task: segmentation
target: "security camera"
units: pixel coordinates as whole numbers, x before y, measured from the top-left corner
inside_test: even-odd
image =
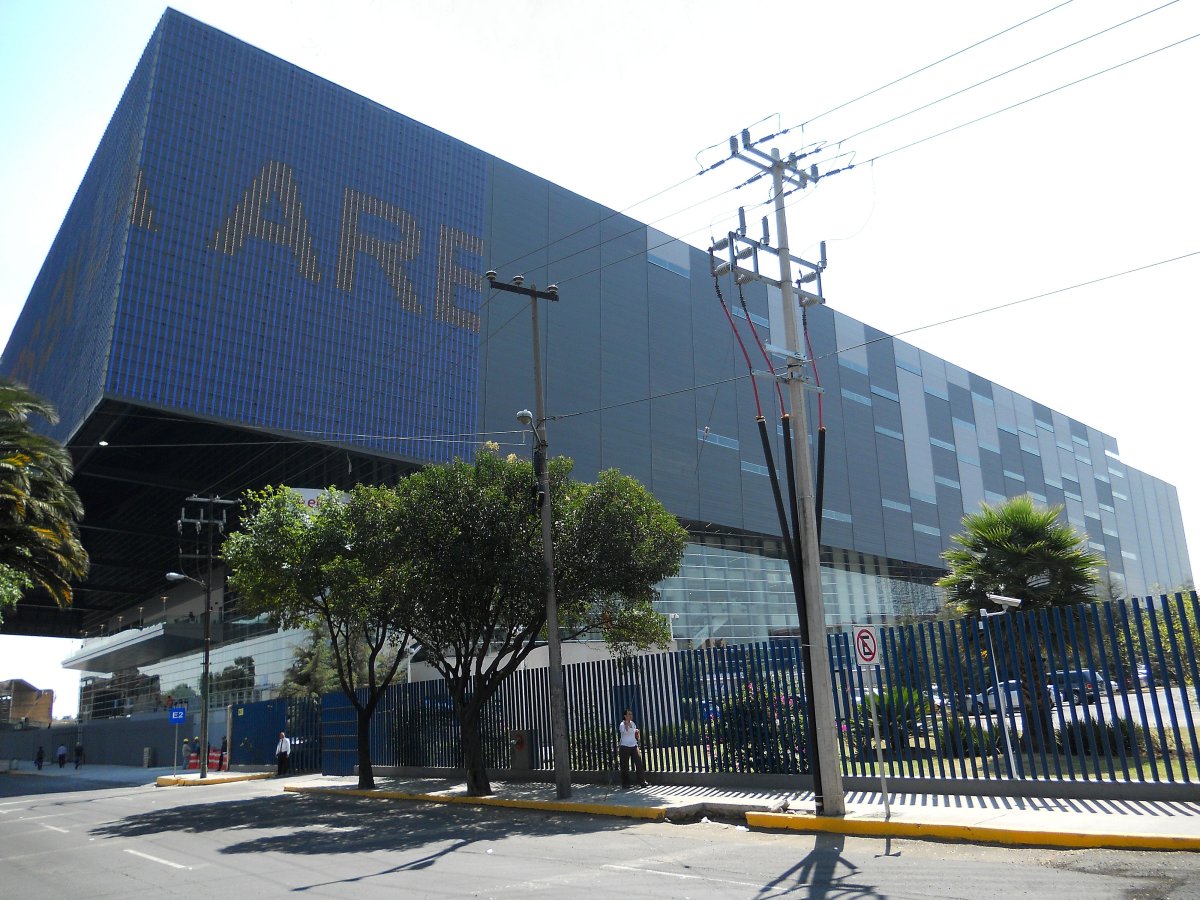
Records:
[[[991,593],[986,594],[987,599],[1003,607],[1015,609],[1020,607],[1023,601],[1019,599]]]
[[[527,409],[521,409],[516,415],[518,422],[527,427],[531,425],[533,420],[533,414]]]

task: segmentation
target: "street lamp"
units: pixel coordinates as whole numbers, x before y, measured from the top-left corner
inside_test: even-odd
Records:
[[[541,521],[546,616],[552,739],[554,754],[557,795],[561,800],[571,797],[571,783],[568,743],[566,733],[566,707],[554,572],[552,533],[552,506],[548,476],[545,422],[540,413],[536,423],[528,409],[517,412],[517,420],[534,433],[534,466],[537,485],[537,500]],[[541,405],[541,390],[537,394],[539,409]]]
[[[980,609],[980,628],[984,630],[987,638],[997,696],[1001,714],[1001,725],[1010,777],[1015,777],[1017,773],[1016,760],[1013,751],[1009,726],[1008,695],[1007,684],[1001,689],[996,661],[992,631],[988,620],[994,617],[1003,616],[1010,609],[1018,609],[1022,603],[1021,599],[990,593],[986,593],[988,600],[1002,607],[998,612],[990,612]]]
[[[559,287],[553,284],[542,290],[524,284],[524,276],[517,275],[509,283],[497,282],[497,272],[490,270],[484,275],[493,289],[519,294],[529,298],[532,318],[532,355],[535,396],[535,413],[522,409],[517,415],[518,421],[532,430],[535,438],[534,464],[538,485],[542,529],[547,638],[549,668],[548,673],[556,789],[558,799],[570,798],[572,791],[569,753],[566,725],[566,701],[555,589],[552,537],[552,511],[547,468],[547,439],[540,351],[540,325],[537,300],[558,301]]]
[[[169,582],[191,582],[204,588],[205,604],[202,617],[204,639],[201,684],[201,704],[199,778],[207,779],[208,768],[209,700],[211,637],[210,609],[211,605],[211,586],[207,580],[203,581],[179,572],[168,572],[165,576]]]

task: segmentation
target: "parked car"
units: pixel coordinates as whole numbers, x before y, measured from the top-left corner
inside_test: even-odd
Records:
[[[1100,685],[1104,684],[1094,670],[1061,670],[1046,674],[1046,681],[1055,704],[1066,702],[1076,705],[1096,702]]]
[[[972,713],[978,713],[987,714],[1001,712],[1000,695],[994,685],[984,692],[976,695],[972,698],[968,711]],[[1010,680],[1003,683],[1003,687],[1007,693],[1007,705],[1010,710],[1019,710],[1022,706],[1020,681],[1016,680]]]
[[[1137,667],[1135,674],[1136,684],[1137,688],[1150,688],[1154,686],[1154,679],[1147,664],[1142,664]]]

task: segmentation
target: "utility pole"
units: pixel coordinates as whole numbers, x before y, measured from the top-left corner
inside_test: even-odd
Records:
[[[788,369],[783,378],[788,387],[790,414],[796,430],[792,442],[796,487],[794,515],[799,539],[795,545],[802,586],[797,593],[808,690],[811,698],[811,729],[816,745],[811,756],[818,815],[844,816],[845,806],[820,575],[820,557],[803,370],[808,360],[802,355],[796,313],[797,301],[804,306],[823,304],[819,277],[825,266],[823,243],[821,262],[813,263],[790,255],[785,206],[785,189],[802,189],[819,178],[816,165],[806,170],[797,165],[800,158],[793,154],[784,159],[775,148],[769,154],[755,147],[747,130],[742,130],[740,147],[737,136],[730,137],[730,157],[744,161],[772,177],[778,248],[770,247],[765,232],[762,241],[745,238],[744,215],[740,232],[731,232],[727,241],[719,242],[712,250],[728,250],[727,261],[716,267],[715,276],[732,272],[740,284],[757,280],[779,287],[782,297]],[[778,258],[779,280],[763,275],[759,267],[759,252]],[[804,273],[793,285],[792,262],[796,263]],[[800,287],[816,281],[815,294]],[[752,260],[750,269],[739,264],[742,260]]]
[[[209,697],[211,658],[211,625],[214,542],[215,533],[223,533],[226,523],[226,511],[228,507],[237,505],[239,501],[222,499],[218,496],[201,497],[192,495],[186,498],[185,504],[201,504],[200,512],[192,517],[188,517],[188,506],[182,507],[177,527],[181,535],[185,524],[194,525],[198,537],[204,529],[206,541],[205,553],[180,553],[181,563],[183,559],[206,560],[206,577],[202,580],[177,572],[166,573],[166,578],[171,581],[191,581],[204,589],[205,604],[202,617],[203,629],[203,653],[201,683],[201,704],[199,778],[206,779],[208,772],[209,719]]]
[[[543,292],[534,286],[524,287],[524,276],[515,276],[510,283],[497,282],[497,272],[488,270],[486,276],[492,288],[525,296],[530,300],[532,319],[532,353],[535,399],[535,415],[523,410],[517,413],[518,421],[533,430],[535,440],[534,461],[540,511],[543,554],[548,660],[548,677],[556,790],[558,799],[568,799],[572,796],[570,762],[566,723],[566,701],[555,585],[552,533],[553,515],[548,474],[548,441],[544,403],[540,348],[540,325],[537,303],[539,299],[558,301],[558,287],[550,284]]]

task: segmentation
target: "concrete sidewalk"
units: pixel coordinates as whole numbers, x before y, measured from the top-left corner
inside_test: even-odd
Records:
[[[40,771],[32,762],[21,761],[17,768],[0,772],[0,776],[31,777],[63,781],[63,790],[71,790],[71,783],[106,784],[125,786],[173,783],[177,781],[182,784],[194,782],[202,784],[273,777],[273,772],[210,771],[207,781],[200,782],[198,771],[169,766],[144,768],[140,767],[85,763],[77,770],[71,761],[63,768],[46,763]]]
[[[484,805],[674,821],[711,817],[744,821],[753,828],[882,837],[919,838],[1044,847],[1184,850],[1200,850],[1200,803],[1075,800],[915,795],[891,795],[889,816],[879,793],[847,794],[845,817],[816,816],[812,793],[749,792],[661,785],[625,790],[596,785],[575,785],[570,800],[558,800],[553,784],[493,782],[490,797],[469,797],[464,783],[427,779],[377,778],[374,791],[357,791],[354,778],[311,776],[300,783],[294,779],[284,787],[285,791],[396,800]]]

